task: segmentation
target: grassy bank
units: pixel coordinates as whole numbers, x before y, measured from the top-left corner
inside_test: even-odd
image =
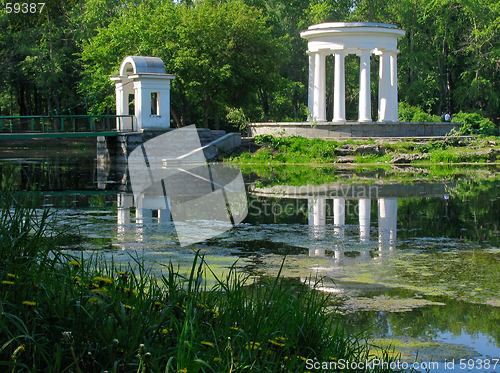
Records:
[[[423,164],[490,163],[500,161],[500,139],[495,137],[448,137],[442,140],[436,140],[423,142],[410,139],[398,142],[381,142],[377,143],[372,139],[361,141],[346,140],[342,141],[334,141],[318,139],[309,139],[298,136],[282,136],[260,135],[254,138],[255,145],[248,150],[242,147],[237,154],[226,156],[226,161],[242,164],[330,164],[340,163],[363,164],[400,163]]]
[[[251,279],[232,268],[209,289],[204,284],[204,274],[211,269],[204,264],[202,256],[195,253],[190,273],[182,274],[171,264],[166,265],[162,277],[149,273],[138,258],[132,259],[128,268],[117,268],[111,263],[104,263],[97,257],[88,260],[64,255],[57,247],[57,242],[64,242],[64,236],[54,229],[49,211],[37,211],[34,196],[21,200],[8,190],[10,184],[4,177],[0,194],[1,210],[0,239],[0,365],[5,372],[242,372],[303,372],[314,359],[320,362],[363,361],[374,358],[360,335],[349,334],[340,315],[326,309],[331,304],[329,295],[312,289],[298,281],[287,280],[282,277]],[[373,372],[391,371],[380,367],[374,367]],[[388,362],[388,353],[382,351],[382,358]],[[359,369],[343,369],[343,371],[359,371]]]

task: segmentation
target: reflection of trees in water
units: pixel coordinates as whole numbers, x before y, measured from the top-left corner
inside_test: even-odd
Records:
[[[432,338],[437,335],[449,332],[456,336],[466,333],[476,337],[480,333],[490,336],[496,343],[500,345],[500,325],[498,321],[500,317],[500,308],[486,305],[476,304],[440,297],[431,299],[433,300],[446,303],[446,306],[426,306],[406,312],[390,312],[366,311],[349,314],[346,321],[354,331],[368,330],[371,335],[385,337],[390,331],[393,336],[406,336],[416,338]],[[410,297],[414,294],[405,294]]]
[[[500,245],[500,238],[497,234],[500,224],[500,202],[497,198],[500,192],[498,181],[483,181],[479,183],[472,183],[468,182],[460,183],[449,199],[441,198],[401,199],[398,208],[399,233],[401,239],[417,237],[459,238],[477,242],[485,241],[493,245]]]
[[[21,162],[16,168],[14,178],[19,190],[28,190],[32,189],[44,191],[77,190],[90,190],[95,189],[96,182],[96,167],[95,160],[91,158],[83,158],[61,157],[55,157],[38,159],[34,161]],[[5,167],[1,167],[0,172],[4,172]]]

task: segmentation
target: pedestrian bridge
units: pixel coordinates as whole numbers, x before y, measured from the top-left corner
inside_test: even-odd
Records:
[[[0,140],[30,139],[51,138],[85,138],[103,136],[107,137],[114,136],[125,132],[130,133],[135,132],[136,127],[136,120],[134,115],[56,115],[48,116],[40,115],[38,116],[0,116]]]

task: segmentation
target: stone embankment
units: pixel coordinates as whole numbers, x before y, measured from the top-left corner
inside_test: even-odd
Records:
[[[377,144],[357,145],[347,144],[340,147],[337,151],[338,159],[337,163],[346,163],[354,161],[354,157],[357,155],[384,155],[388,152],[385,147]],[[427,153],[421,154],[417,153],[415,154],[394,154],[390,162],[388,163],[395,164],[405,164],[410,163],[415,160],[424,160],[429,158],[431,154]]]

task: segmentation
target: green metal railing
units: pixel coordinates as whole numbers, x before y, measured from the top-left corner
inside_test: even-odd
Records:
[[[135,115],[59,115],[45,116],[41,115],[39,116],[0,116],[0,134],[27,134],[31,133],[36,134],[65,133],[96,132],[133,132],[135,127]]]

